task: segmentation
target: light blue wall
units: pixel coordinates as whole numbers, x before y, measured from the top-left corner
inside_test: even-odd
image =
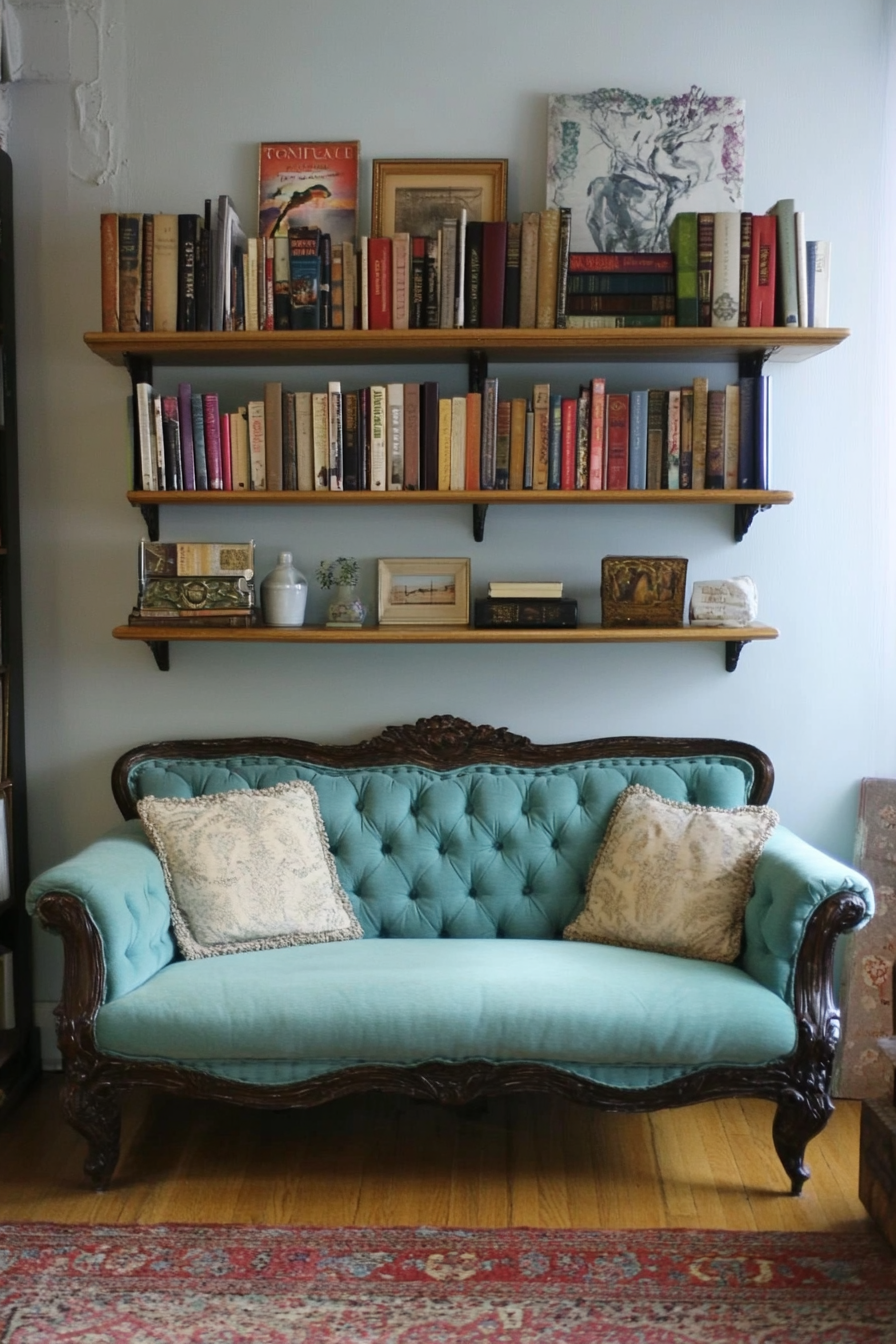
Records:
[[[66,855],[116,819],[107,780],[114,758],[131,744],[165,737],[273,733],[346,741],[431,713],[450,712],[547,741],[631,733],[728,736],[760,744],[777,766],[775,801],[786,822],[812,842],[850,858],[859,779],[896,769],[889,691],[893,669],[888,453],[874,411],[879,345],[876,271],[880,237],[879,171],[884,91],[881,0],[625,0],[254,0],[99,0],[94,4],[19,7],[36,58],[12,93],[11,151],[15,165],[31,846],[35,872]],[[720,647],[172,647],[170,674],[158,674],[147,649],[110,638],[134,601],[136,546],[144,525],[127,503],[126,376],[87,352],[81,335],[100,326],[98,218],[102,210],[190,211],[228,190],[245,222],[256,211],[257,143],[264,139],[359,138],[362,146],[363,220],[367,219],[371,159],[415,155],[505,157],[510,161],[510,217],[544,205],[546,94],[616,85],[646,94],[682,92],[692,84],[747,100],[746,206],[762,212],[781,196],[795,196],[813,235],[833,240],[833,322],[854,332],[839,350],[774,374],[774,484],[795,491],[795,503],[761,516],[740,548],[731,545],[731,509],[492,508],[482,546],[472,541],[469,510],[460,507],[184,509],[162,515],[168,538],[256,538],[261,574],[286,547],[309,573],[320,557],[346,551],[362,557],[370,601],[377,555],[470,555],[475,592],[491,577],[560,576],[594,618],[601,555],[618,552],[687,554],[692,579],[751,573],[759,585],[762,618],[782,630],[777,643],[747,647],[735,675],[725,675]],[[354,387],[375,379],[375,370],[271,371],[294,388],[320,386],[332,375]],[[244,394],[266,375],[193,370],[193,385]],[[611,368],[612,386],[669,385],[670,369]],[[38,998],[54,999],[58,972],[55,949],[40,941]],[[538,368],[506,369],[508,393],[532,385]],[[590,370],[555,366],[550,377],[573,391]],[[444,369],[442,387],[462,391],[463,369]],[[324,598],[313,590],[309,616],[320,619]]]

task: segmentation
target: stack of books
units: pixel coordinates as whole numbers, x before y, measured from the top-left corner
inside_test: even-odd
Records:
[[[491,581],[488,586],[488,598],[474,600],[474,626],[481,628],[575,628],[578,624],[577,601],[563,598],[563,581]]]
[[[144,540],[139,545],[138,566],[138,601],[129,618],[130,625],[175,624],[179,625],[250,626],[256,622],[257,616],[254,576],[254,542],[224,543],[151,542]]]

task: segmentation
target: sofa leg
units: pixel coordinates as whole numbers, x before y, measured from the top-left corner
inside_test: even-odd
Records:
[[[806,1095],[792,1089],[784,1094],[780,1101],[774,1118],[772,1131],[775,1148],[785,1170],[791,1181],[791,1195],[800,1195],[805,1182],[809,1177],[810,1171],[803,1160],[808,1142],[823,1129],[833,1110],[833,1105],[827,1092],[817,1092]]]
[[[119,1093],[109,1082],[99,1082],[92,1085],[77,1081],[66,1080],[62,1094],[62,1105],[67,1121],[88,1141],[88,1154],[84,1164],[84,1172],[95,1190],[102,1191],[110,1184],[119,1157],[121,1120]]]

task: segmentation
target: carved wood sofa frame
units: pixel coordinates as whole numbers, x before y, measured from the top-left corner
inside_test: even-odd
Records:
[[[352,1066],[318,1079],[281,1085],[260,1085],[218,1078],[169,1064],[125,1059],[104,1054],[96,1045],[95,1020],[104,997],[104,960],[99,934],[80,900],[66,893],[43,894],[36,908],[43,925],[60,933],[64,943],[63,999],[55,1010],[64,1069],[63,1108],[68,1121],[87,1140],[89,1151],[83,1170],[97,1191],[109,1186],[119,1155],[122,1093],[140,1085],[186,1096],[275,1109],[315,1106],[355,1092],[386,1091],[455,1106],[506,1093],[547,1092],[609,1112],[644,1112],[724,1098],[753,1097],[777,1102],[772,1131],[775,1147],[796,1196],[810,1174],[804,1160],[807,1143],[822,1130],[833,1110],[829,1083],[841,1024],[834,983],[834,948],[838,936],[856,927],[866,915],[865,905],[855,891],[844,890],[826,898],[811,916],[797,961],[794,988],[797,1043],[792,1053],[762,1066],[711,1066],[675,1080],[637,1090],[597,1083],[540,1063],[432,1062],[419,1066]],[[112,789],[124,818],[138,815],[126,781],[132,768],[144,759],[270,754],[332,768],[410,764],[441,771],[471,764],[545,767],[588,759],[718,754],[740,756],[754,767],[751,805],[767,802],[775,779],[771,761],[754,746],[720,739],[608,738],[561,744],[537,744],[506,729],[472,725],[450,716],[435,716],[412,725],[387,727],[379,736],[352,745],[325,745],[293,739],[259,738],[167,742],[143,746],[125,754],[113,768]]]

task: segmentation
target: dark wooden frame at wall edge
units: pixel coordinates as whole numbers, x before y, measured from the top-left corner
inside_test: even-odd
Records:
[[[865,917],[865,903],[857,893],[846,888],[823,899],[808,921],[796,964],[792,991],[798,1041],[792,1053],[759,1066],[711,1066],[656,1086],[634,1090],[599,1084],[546,1064],[432,1061],[418,1066],[359,1065],[298,1083],[268,1086],[229,1080],[190,1068],[105,1054],[96,1044],[95,1024],[106,991],[101,935],[79,899],[64,892],[44,894],[36,909],[43,924],[61,935],[66,949],[62,1000],[56,1011],[64,1069],[63,1106],[67,1119],[89,1142],[84,1171],[97,1190],[109,1186],[119,1155],[122,1094],[140,1085],[176,1094],[263,1108],[309,1107],[357,1092],[384,1091],[459,1106],[484,1097],[542,1091],[611,1112],[643,1112],[729,1097],[755,1097],[776,1102],[772,1141],[796,1195],[810,1174],[804,1158],[808,1142],[823,1129],[833,1109],[830,1088],[834,1052],[840,1036],[840,1014],[835,993],[834,954],[837,936],[858,926]],[[750,803],[766,802],[774,780],[771,762],[756,748],[734,742],[684,739],[607,739],[543,746],[503,729],[471,725],[447,715],[387,729],[378,737],[359,744],[334,747],[285,739],[250,739],[152,744],[129,753],[117,764],[112,788],[124,816],[135,814],[126,780],[128,772],[143,757],[187,754],[201,757],[268,752],[331,766],[405,763],[451,770],[460,762],[517,765],[544,765],[590,758],[737,752],[755,765]]]

